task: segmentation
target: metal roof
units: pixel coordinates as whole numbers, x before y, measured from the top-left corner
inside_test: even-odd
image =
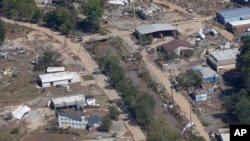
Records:
[[[47,67],[46,71],[47,73],[56,72],[61,72],[65,71],[65,67]]]
[[[57,115],[64,117],[67,117],[73,120],[79,121],[83,121],[81,120],[84,119],[84,116],[74,114],[62,113],[57,112]]]
[[[216,12],[225,18],[238,17],[247,16],[245,15],[250,15],[250,8],[246,7],[241,7],[243,8],[239,8],[224,10]]]
[[[211,77],[215,77],[213,76],[218,77],[220,76],[215,72],[215,71],[208,67],[203,67],[200,65],[198,65],[191,68],[197,71],[201,72],[201,73],[203,77],[203,79],[204,79]]]
[[[167,31],[176,30],[176,27],[172,26],[174,25],[168,24],[142,24],[144,25],[140,25],[135,28],[135,29],[138,33],[143,35],[146,34],[157,32],[162,31]]]
[[[65,80],[72,80],[74,78],[79,78],[78,74],[75,72],[59,72],[55,73],[51,73],[39,75],[39,77],[42,83],[53,82]],[[80,82],[80,79],[79,80]]]
[[[90,126],[93,126],[95,124],[101,124],[102,118],[101,117],[97,115],[92,115],[94,116],[90,116],[86,118],[87,121]]]
[[[243,25],[250,24],[250,19],[246,20],[234,21],[228,23],[233,26],[238,26]]]
[[[15,118],[20,119],[25,115],[23,114],[25,114],[30,111],[32,110],[27,106],[25,105],[20,105],[17,109],[12,112],[12,114]]]
[[[84,105],[86,103],[85,100],[85,96],[83,95],[74,95],[70,96],[64,97],[55,98],[51,99],[51,101],[55,106],[56,108],[69,106],[80,105]]]
[[[211,52],[211,56],[218,62],[221,61],[225,61],[234,59],[235,61],[236,57],[236,56],[239,52],[239,48],[231,48],[233,49],[229,49],[217,51]]]

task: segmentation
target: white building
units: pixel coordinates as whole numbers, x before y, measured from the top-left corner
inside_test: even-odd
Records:
[[[24,115],[30,111],[32,110],[27,106],[25,105],[20,105],[17,109],[12,112],[13,117],[15,117],[15,118],[20,120]]]
[[[63,85],[73,83],[80,82],[80,78],[78,74],[75,72],[59,72],[55,73],[51,73],[39,75],[38,85],[44,88],[45,87],[47,87],[59,85]]]
[[[61,108],[70,107],[75,106],[76,108],[79,107],[84,107],[82,106],[86,105],[85,96],[83,95],[72,95],[70,96],[60,97],[51,99],[48,104],[48,106],[52,108],[52,109]]]
[[[86,103],[87,105],[91,106],[95,106],[96,105],[96,101],[94,97],[95,96],[88,95],[86,97],[85,95]]]
[[[221,141],[230,141],[230,133],[229,128],[221,128],[219,129],[218,130],[218,131]]]
[[[65,67],[47,67],[46,72],[49,73],[62,72],[66,71],[65,70]]]

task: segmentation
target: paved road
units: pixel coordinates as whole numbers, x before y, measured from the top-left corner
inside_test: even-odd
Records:
[[[69,48],[69,51],[75,53],[73,54],[78,54],[78,52],[79,50],[79,56],[82,62],[86,67],[86,70],[91,73],[95,70],[94,69],[98,67],[98,66],[87,51],[83,48],[80,49],[80,52],[79,49],[79,44],[72,43],[70,40],[71,39],[67,39],[58,32],[54,32],[53,34],[53,38],[57,40],[62,44],[64,44],[66,39],[67,44]],[[120,99],[119,95],[118,94],[115,90],[110,90],[104,89],[105,84],[104,79],[107,78],[103,75],[101,74],[95,77],[97,84],[105,93],[110,100],[115,100]],[[133,135],[134,140],[137,141],[145,141],[146,139],[146,137],[142,131],[138,126],[129,125],[127,120],[125,123]],[[22,25],[23,26],[30,27],[38,31],[40,31],[48,35],[51,35],[51,30],[47,28],[38,26],[39,25],[22,22],[16,22],[16,24]],[[113,30],[111,35],[117,35],[121,36],[125,34],[129,34],[126,32],[121,32]],[[15,24],[15,22],[15,21],[4,18],[0,18],[5,22]],[[92,38],[97,35],[91,35],[89,36],[84,37],[86,40]]]

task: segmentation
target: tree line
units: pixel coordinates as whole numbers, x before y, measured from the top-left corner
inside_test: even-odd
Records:
[[[139,126],[146,131],[147,131],[147,140],[150,141],[174,141],[181,138],[181,136],[179,133],[171,131],[168,126],[163,120],[159,119],[154,119],[154,114],[155,102],[154,98],[147,93],[140,90],[135,86],[132,83],[130,79],[126,78],[124,69],[119,65],[119,57],[115,56],[106,56],[98,59],[98,63],[100,67],[101,71],[102,69],[104,73],[110,77],[110,82],[119,93],[120,95],[123,99],[125,104],[128,108],[131,114]]]
[[[238,87],[237,85],[238,92],[226,96],[224,100],[224,105],[226,109],[232,118],[237,120],[236,122],[243,124],[250,124],[250,64],[249,66],[250,60],[250,37],[244,37],[242,45],[239,49],[240,53],[237,56],[236,71],[240,74],[239,78],[236,78],[235,81],[238,81]]]
[[[73,5],[74,0],[58,0],[57,4],[54,10],[48,11],[44,11],[37,7],[35,0],[0,0],[0,9],[1,15],[14,20],[34,23],[45,22],[45,25],[54,30],[60,31],[64,34],[68,34],[74,29],[79,28],[82,30],[90,32],[100,32],[101,29],[100,22],[103,12],[103,7],[104,3],[103,0],[89,0],[82,2],[81,6],[76,9]],[[78,16],[79,12],[85,15],[86,19],[81,20]]]

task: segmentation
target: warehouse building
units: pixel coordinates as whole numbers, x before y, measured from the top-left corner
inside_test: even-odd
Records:
[[[139,37],[142,35],[144,35],[159,36],[174,35],[174,32],[177,31],[176,27],[172,26],[174,25],[168,24],[142,24],[144,25],[140,25],[135,28],[135,32],[138,38]]]
[[[233,49],[229,49],[217,51],[211,52],[210,57],[209,55],[207,62],[208,60],[208,62],[214,70],[218,71],[221,70],[226,70],[235,69],[236,65],[236,57],[238,53],[239,55],[239,49],[237,48],[231,48]]]
[[[226,26],[229,31],[235,34],[240,34],[245,32],[249,30],[250,30],[250,19],[246,20],[242,20],[238,21],[228,22]]]
[[[229,22],[236,21],[238,21],[242,19],[245,19],[250,16],[250,8],[246,7],[242,7],[244,8],[238,8],[226,10],[216,12],[216,16],[217,20],[223,24],[225,24]]]

